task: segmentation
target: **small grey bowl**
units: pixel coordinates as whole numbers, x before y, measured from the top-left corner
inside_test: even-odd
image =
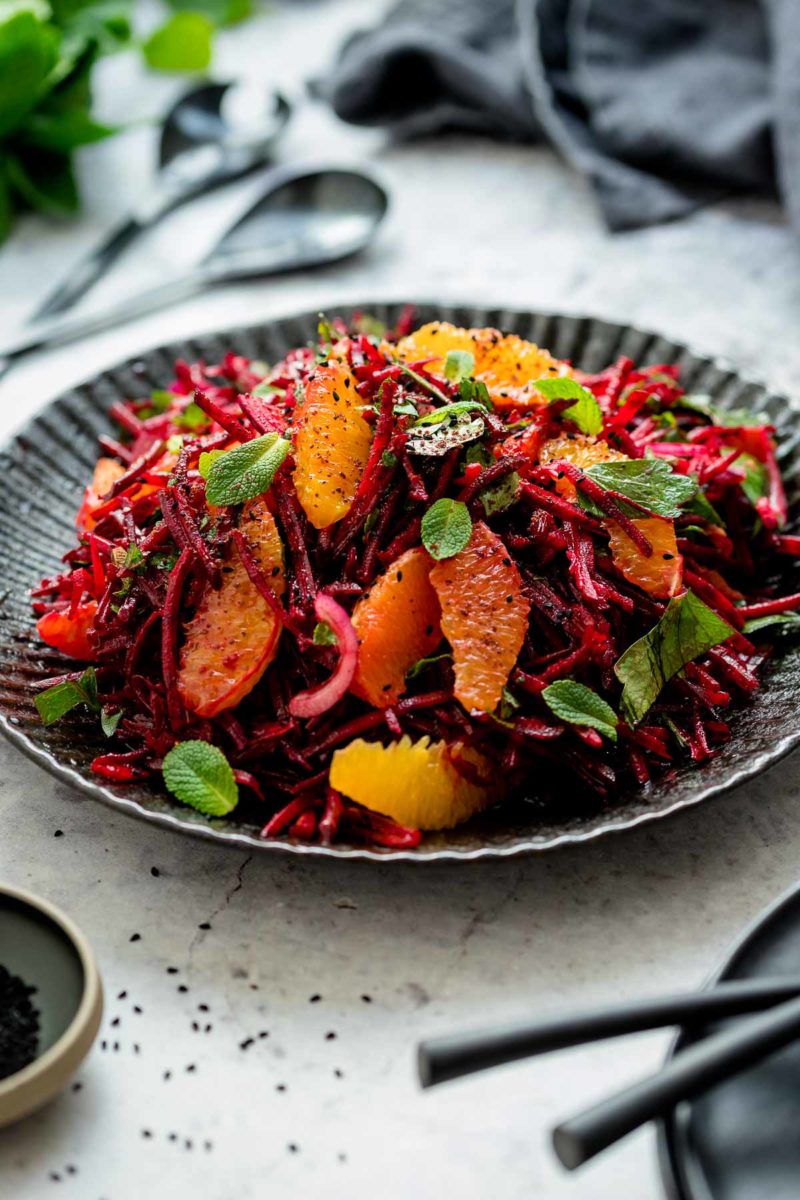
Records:
[[[0,963],[36,990],[32,1002],[39,1013],[40,1027],[39,1051],[37,1057],[24,1068],[0,1081],[0,1128],[31,1113],[51,1100],[64,1088],[87,1054],[98,1032],[103,1010],[102,984],[92,952],[84,936],[68,917],[53,905],[22,890],[0,886]]]

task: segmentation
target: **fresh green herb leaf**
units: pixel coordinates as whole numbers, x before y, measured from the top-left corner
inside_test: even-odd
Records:
[[[768,472],[766,466],[751,456],[742,454],[737,461],[739,465],[744,466],[745,474],[742,483],[742,489],[750,503],[755,507],[759,500],[768,496],[770,484]]]
[[[473,400],[452,402],[435,409],[416,420],[413,428],[430,425],[435,425],[475,411],[486,412],[486,407],[483,403]]]
[[[378,340],[382,338],[386,332],[386,324],[371,314],[361,314],[356,321],[353,322],[353,328],[355,332],[359,333]]]
[[[678,397],[673,403],[673,407],[693,411],[704,415],[716,425],[728,427],[757,427],[771,424],[768,416],[743,409],[723,409],[713,403],[709,395],[703,394],[689,394]]]
[[[435,502],[427,511],[422,519],[421,532],[423,544],[433,558],[439,560],[450,558],[461,552],[468,545],[472,532],[472,522],[466,505],[460,501],[444,498]]]
[[[671,599],[659,623],[625,651],[614,666],[615,674],[623,686],[621,705],[623,715],[630,724],[638,723],[647,713],[663,688],[684,666],[734,634],[735,630],[689,590],[684,595]]]
[[[462,379],[459,384],[459,393],[460,401],[466,403],[476,403],[488,410],[492,410],[494,406],[485,383],[470,379]]]
[[[400,416],[410,416],[417,419],[418,414],[418,410],[416,406],[412,401],[403,399],[394,403],[393,408],[394,414]],[[378,406],[375,407],[377,412]]]
[[[150,555],[150,564],[159,571],[171,573],[177,562],[177,555],[164,551],[159,551]]]
[[[447,354],[444,365],[444,374],[446,379],[457,384],[469,378],[473,375],[475,367],[475,355],[469,351],[457,350],[450,350]]]
[[[750,619],[745,624],[743,631],[746,636],[774,625],[779,625],[791,628],[800,626],[800,613],[793,611],[784,612],[767,615]]]
[[[384,450],[381,456],[380,465],[386,468],[394,468],[399,461],[396,455],[392,451]]]
[[[312,638],[313,644],[319,646],[334,646],[338,644],[338,640],[335,634],[329,625],[324,621],[319,621],[314,628]]]
[[[78,681],[68,680],[38,693],[35,697],[35,706],[44,725],[51,725],[77,706],[85,705],[94,712],[99,711],[96,676],[94,667],[88,667]]]
[[[515,711],[520,708],[520,703],[506,685],[502,691],[502,696],[499,708],[499,716],[501,720],[507,722],[512,720]]]
[[[166,786],[181,802],[208,816],[219,817],[227,815],[236,807],[238,800],[238,787],[232,770],[223,753],[216,747],[205,741],[193,740],[177,743],[163,759],[163,775]]]
[[[330,357],[333,345],[337,338],[336,332],[333,326],[323,313],[318,313],[318,333],[319,343],[318,352],[323,361]]]
[[[444,404],[449,403],[449,398],[440,388],[406,365],[402,364],[402,371],[413,380],[424,390],[428,391]],[[394,410],[397,411],[397,405]]]
[[[102,731],[107,738],[112,737],[115,732],[120,721],[124,714],[124,710],[121,708],[113,712],[106,707],[102,707],[100,714],[100,720]]]
[[[210,424],[210,419],[204,411],[193,401],[188,404],[186,408],[179,413],[173,418],[174,424],[189,431],[196,431]]]
[[[123,569],[134,570],[143,566],[146,560],[144,554],[136,543],[132,542],[128,545],[122,565]]]
[[[704,519],[714,525],[724,528],[724,524],[723,519],[704,494],[699,488],[690,501],[683,506],[685,512],[694,514]]]
[[[211,21],[201,13],[185,11],[176,13],[170,18],[146,40],[142,48],[146,62],[153,69],[166,72],[188,72],[203,71],[210,65],[213,29]]]
[[[166,448],[169,453],[174,454],[178,454],[182,448],[184,443],[184,435],[176,434],[169,437],[166,443]]]
[[[617,728],[618,718],[613,708],[594,691],[588,687],[572,679],[562,679],[551,684],[542,691],[542,697],[553,713],[563,721],[582,727],[592,728],[613,742],[617,742]]]
[[[290,448],[289,442],[275,433],[267,433],[224,453],[211,464],[207,480],[206,498],[210,504],[221,505],[239,504],[262,494],[270,487],[277,471],[283,462]]]
[[[518,500],[521,490],[521,478],[517,472],[512,472],[495,484],[484,489],[478,493],[478,498],[484,509],[485,515],[489,517],[508,508]]]
[[[598,402],[591,392],[569,377],[550,377],[535,381],[533,386],[550,401],[571,399],[576,402],[564,411],[562,415],[576,424],[581,432],[588,436],[595,436],[603,430],[602,413]]]
[[[138,410],[138,415],[140,419],[145,420],[151,417],[159,415],[163,415],[177,398],[176,394],[168,391],[161,390],[157,390],[152,393],[148,404]]]
[[[594,482],[607,489],[613,490],[644,506],[658,515],[669,518],[679,517],[683,506],[697,494],[698,488],[697,482],[689,476],[677,474],[664,459],[654,457],[642,459],[601,463],[588,468],[586,473]]]
[[[284,389],[265,380],[252,389],[251,395],[263,398],[278,393],[282,393]]]
[[[472,419],[466,413],[453,419],[423,426],[415,426],[409,433],[406,445],[408,450],[419,455],[431,457],[441,457],[453,449],[481,437],[485,430],[483,418],[479,416]]]
[[[406,673],[406,679],[411,680],[415,678],[432,665],[440,661],[451,659],[451,651],[446,651],[418,659],[409,669]]]
[[[201,451],[198,462],[198,470],[201,477],[207,480],[213,463],[222,456],[225,452],[219,449],[213,449],[209,451]]]

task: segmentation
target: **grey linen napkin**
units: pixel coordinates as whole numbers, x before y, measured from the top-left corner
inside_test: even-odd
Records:
[[[318,87],[345,121],[389,127],[401,137],[457,128],[521,140],[547,140],[593,183],[608,225],[617,230],[682,216],[698,206],[734,193],[780,194],[796,226],[800,229],[800,0],[401,0],[378,28],[351,36],[330,76]]]

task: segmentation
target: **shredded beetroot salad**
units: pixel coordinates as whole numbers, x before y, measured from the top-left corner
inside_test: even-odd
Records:
[[[424,830],[448,828],[510,797],[528,796],[562,816],[588,813],[690,759],[701,763],[729,737],[728,711],[754,693],[767,652],[762,629],[799,622],[800,595],[776,596],[785,556],[800,556],[800,537],[783,532],[787,513],[771,428],[752,413],[719,411],[703,396],[685,394],[672,365],[636,367],[627,357],[590,376],[513,335],[433,323],[414,331],[410,312],[389,332],[369,320],[320,322],[318,342],[271,366],[228,353],[220,364],[178,362],[168,390],[111,406],[119,434],[100,438],[102,453],[77,518],[78,544],[64,556],[65,569],[32,592],[39,637],[83,665],[41,683],[35,702],[46,724],[79,705],[95,713],[109,744],[92,769],[114,783],[151,779],[209,817],[237,816],[264,827],[262,836],[413,847]]]

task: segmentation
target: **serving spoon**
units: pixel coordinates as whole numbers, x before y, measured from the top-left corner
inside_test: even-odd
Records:
[[[72,268],[69,277],[52,291],[30,317],[31,323],[53,316],[75,305],[139,235],[186,202],[245,175],[270,161],[276,142],[285,127],[291,111],[290,103],[279,93],[266,95],[245,84],[207,82],[183,94],[166,116],[160,137],[159,170],[156,180],[131,211],[106,237]]]
[[[187,273],[136,294],[98,313],[66,316],[32,327],[0,346],[0,376],[18,359],[36,350],[88,336],[187,297],[209,286],[327,265],[358,253],[370,243],[387,211],[389,198],[381,185],[363,172],[339,167],[318,168],[296,167],[273,171],[259,200],[229,229],[201,262]]]

